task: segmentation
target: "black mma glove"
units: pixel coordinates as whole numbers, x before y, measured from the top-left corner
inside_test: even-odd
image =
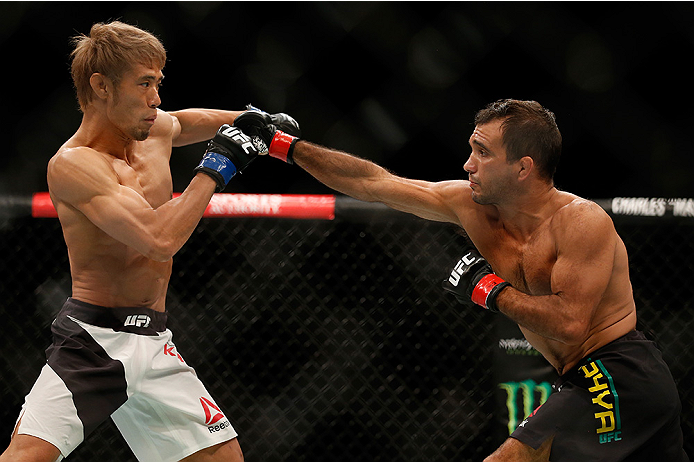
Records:
[[[458,301],[465,304],[471,301],[491,311],[498,312],[496,304],[496,298],[501,291],[510,284],[494,274],[490,264],[475,250],[471,250],[459,260],[451,272],[449,278],[443,281],[443,288],[447,291],[452,292]]]
[[[252,137],[256,145],[262,153],[266,152],[271,156],[282,160],[290,164],[294,163],[292,157],[294,146],[301,135],[299,124],[290,116],[283,113],[269,114],[248,104],[247,110],[236,118],[233,125],[239,128],[246,134]]]
[[[225,124],[219,128],[213,139],[209,141],[206,151],[200,163],[193,171],[202,172],[212,177],[217,183],[216,193],[224,190],[229,181],[237,172],[241,172],[245,167],[259,155],[260,150],[253,144],[253,140],[238,128]]]

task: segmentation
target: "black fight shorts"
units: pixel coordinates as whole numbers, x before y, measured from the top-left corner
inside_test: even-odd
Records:
[[[536,449],[549,438],[554,438],[550,458],[551,462],[592,461],[628,461],[689,462],[683,447],[683,436],[680,424],[681,404],[674,380],[657,347],[640,332],[634,331],[599,349],[583,360],[573,369],[559,378],[553,386],[554,391],[546,401],[518,426],[510,436]]]

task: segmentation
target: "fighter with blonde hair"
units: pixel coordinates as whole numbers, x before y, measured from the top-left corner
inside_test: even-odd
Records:
[[[173,257],[190,237],[215,191],[222,191],[237,171],[243,170],[259,153],[249,138],[231,125],[240,112],[208,109],[191,109],[169,112],[158,109],[166,52],[157,37],[136,27],[117,21],[93,25],[89,34],[75,37],[72,58],[72,74],[83,118],[75,134],[63,144],[49,162],[47,176],[50,195],[60,220],[68,252],[73,290],[52,324],[53,342],[47,351],[47,361],[23,406],[9,446],[0,458],[0,462],[55,461],[68,456],[100,423],[111,417],[139,460],[147,462],[167,461],[240,461],[244,458],[230,420],[177,350],[166,324],[167,314],[165,303]],[[172,148],[211,139],[189,186],[177,198],[172,198],[172,180],[169,164]],[[275,116],[284,130],[298,134],[298,127],[290,118]]]

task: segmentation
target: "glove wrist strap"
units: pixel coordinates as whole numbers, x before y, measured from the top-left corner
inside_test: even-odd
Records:
[[[212,152],[208,152],[203,157],[199,165],[195,168],[194,172],[202,172],[212,177],[218,184],[216,192],[222,192],[230,180],[237,172],[236,166],[232,162],[230,159],[223,155]]]
[[[472,292],[471,298],[473,302],[491,311],[499,311],[495,301],[498,294],[502,289],[511,285],[495,274],[491,273],[484,276],[475,286]]]
[[[293,136],[278,130],[277,130],[271,141],[270,145],[268,149],[268,154],[273,157],[277,158],[289,164],[293,164],[293,153],[294,147],[299,138]]]

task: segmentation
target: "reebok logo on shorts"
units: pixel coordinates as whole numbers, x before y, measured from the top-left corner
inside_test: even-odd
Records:
[[[200,401],[205,414],[205,425],[207,425],[210,433],[218,432],[226,428],[230,428],[231,426],[229,422],[218,407],[211,401],[201,396]],[[224,420],[220,422],[223,418]]]
[[[596,432],[599,437],[600,444],[621,440],[621,418],[619,410],[619,398],[614,385],[612,378],[600,360],[595,360],[580,368],[584,378],[588,379],[589,385],[588,390],[591,394],[594,408],[594,417],[598,420]]]
[[[224,417],[220,409],[213,403],[209,400],[201,396],[200,401],[202,406],[205,413],[205,424],[210,425],[214,424]]]

